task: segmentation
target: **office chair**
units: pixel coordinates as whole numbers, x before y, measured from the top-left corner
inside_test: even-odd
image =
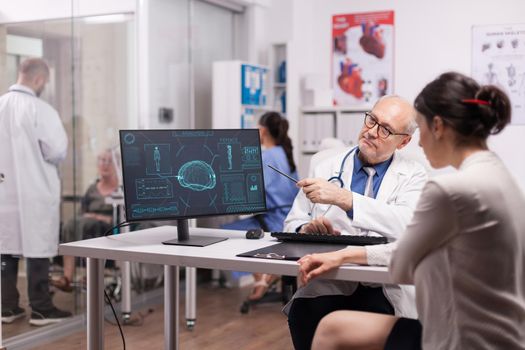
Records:
[[[281,289],[279,292],[275,287],[275,285],[271,286],[267,291],[261,298],[256,300],[252,300],[246,299],[242,304],[240,308],[240,313],[244,314],[248,313],[251,307],[255,305],[273,302],[281,302],[284,306],[292,297],[297,289],[296,276],[281,276]],[[258,214],[253,217],[257,220],[261,227],[265,232],[269,232],[269,228],[264,220],[263,214]]]

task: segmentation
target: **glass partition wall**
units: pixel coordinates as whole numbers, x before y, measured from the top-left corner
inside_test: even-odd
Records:
[[[212,61],[236,59],[235,22],[240,18],[240,14],[199,0],[161,0],[137,1],[134,12],[92,16],[82,16],[78,10],[86,0],[71,0],[72,13],[69,18],[0,24],[0,94],[5,93],[10,85],[16,82],[18,64],[28,57],[42,57],[49,63],[51,79],[40,97],[57,109],[68,136],[68,156],[59,169],[62,189],[61,214],[61,241],[75,240],[96,236],[100,231],[86,229],[85,217],[113,221],[99,205],[90,206],[85,195],[93,194],[94,185],[108,170],[108,165],[118,158],[118,130],[125,128],[211,128]],[[19,268],[18,289],[20,293],[20,306],[26,310],[26,317],[2,326],[2,338],[7,346],[29,345],[29,338],[37,341],[42,329],[62,326],[59,324],[36,328],[28,325],[30,310],[27,294],[27,279],[23,257]],[[74,269],[67,292],[51,286],[53,301],[58,308],[73,312],[72,322],[83,324],[86,298],[85,273],[85,262],[77,258],[73,263]],[[132,297],[138,301],[137,294],[162,281],[162,268],[134,264],[131,269],[133,286]],[[119,302],[121,284],[119,264],[108,263],[108,277],[105,282],[115,298]],[[66,258],[54,258],[49,277],[58,280],[68,273]]]
[[[111,204],[109,216],[105,207],[85,201],[85,194],[107,171],[107,163],[118,157],[118,130],[122,128],[132,128],[137,126],[136,74],[135,23],[134,14],[124,14],[38,21],[0,25],[0,63],[3,74],[0,78],[0,87],[2,95],[17,79],[17,67],[27,57],[40,57],[46,60],[50,69],[49,81],[40,97],[57,110],[68,135],[68,151],[66,160],[59,167],[62,198],[60,210],[61,232],[61,241],[84,239],[82,232],[86,222],[81,219],[89,216],[111,222]],[[63,291],[51,285],[53,303],[60,309],[69,311],[76,315],[83,314],[85,307],[85,264],[79,259],[73,259],[73,274],[66,279],[72,283],[63,285]],[[20,295],[20,306],[26,310],[26,317],[2,326],[3,340],[16,339],[19,335],[36,330],[28,323],[31,310],[27,295],[27,280],[24,258],[19,263],[18,288]],[[53,259],[49,278],[63,280],[65,259],[58,257]],[[113,157],[109,159],[105,156],[109,151]]]

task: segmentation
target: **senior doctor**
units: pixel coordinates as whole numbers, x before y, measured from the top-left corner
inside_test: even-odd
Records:
[[[409,143],[416,128],[414,108],[407,101],[397,96],[385,96],[378,101],[370,112],[364,113],[364,123],[358,138],[358,146],[323,160],[316,164],[309,178],[299,181],[297,185],[302,188],[295,200],[292,208],[285,221],[285,231],[305,233],[314,232],[333,234],[384,236],[391,242],[397,240],[410,220],[427,177],[426,170],[421,164],[408,159],[398,152]],[[338,310],[372,310],[379,313],[402,315],[406,317],[416,317],[414,289],[410,286],[386,285],[316,279],[298,290],[291,302],[285,307],[284,312],[288,314],[288,322],[295,349],[310,349],[313,336],[318,323],[328,313]],[[352,252],[352,262],[373,265],[388,265],[394,243],[361,247],[348,247]],[[316,264],[307,256],[301,259],[299,263]]]
[[[2,322],[10,323],[25,315],[25,311],[19,304],[20,295],[16,286],[19,257],[24,256],[27,262],[28,294],[30,305],[32,309],[30,325],[45,325],[69,317],[71,313],[57,309],[53,304],[49,292],[48,272],[49,268],[49,258],[57,254],[59,226],[60,182],[57,165],[65,159],[67,150],[67,137],[57,111],[39,97],[49,79],[49,68],[42,59],[32,58],[22,62],[19,68],[17,84],[10,87],[8,92],[0,97],[0,172],[4,174],[4,181],[0,189],[0,250],[2,266]]]

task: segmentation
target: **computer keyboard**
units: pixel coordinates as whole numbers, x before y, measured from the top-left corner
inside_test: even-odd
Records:
[[[271,232],[271,236],[279,240],[286,241],[309,242],[323,243],[347,245],[355,245],[360,246],[382,244],[388,243],[386,237],[372,236],[339,235],[333,235],[314,233],[305,233],[283,232]]]

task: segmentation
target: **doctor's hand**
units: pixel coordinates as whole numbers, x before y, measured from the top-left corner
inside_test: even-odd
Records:
[[[338,230],[334,229],[330,221],[324,217],[319,217],[314,219],[308,223],[303,225],[298,232],[301,233],[317,233],[333,235],[339,235],[342,233]]]
[[[332,270],[341,266],[344,262],[344,249],[339,251],[336,251],[327,253],[311,254],[305,256],[298,260],[298,264],[300,265],[299,270],[298,278],[301,285],[305,285],[313,279]]]
[[[298,182],[296,186],[301,187],[307,198],[313,203],[327,204],[336,205],[346,212],[352,208],[353,202],[352,192],[342,188],[339,186],[324,179],[318,178],[305,178]]]

